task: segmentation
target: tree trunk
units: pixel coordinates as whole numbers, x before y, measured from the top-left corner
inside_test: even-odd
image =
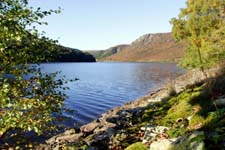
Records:
[[[197,48],[198,55],[200,64],[200,69],[203,74],[207,80],[207,73],[205,71],[203,64],[202,57],[201,53],[200,48]]]

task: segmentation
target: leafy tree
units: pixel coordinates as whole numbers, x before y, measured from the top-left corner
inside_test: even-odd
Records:
[[[58,73],[47,74],[41,73],[39,66],[30,64],[28,62],[38,63],[51,57],[52,52],[54,49],[55,41],[49,39],[38,33],[38,32],[35,28],[35,24],[46,24],[45,22],[41,22],[40,20],[51,13],[58,13],[59,10],[42,11],[40,8],[35,9],[28,6],[28,0],[1,0],[0,3],[0,75],[0,138],[10,130],[19,129],[23,131],[33,131],[41,135],[46,130],[53,130],[55,126],[53,122],[57,119],[56,114],[62,114],[63,102],[66,97],[64,93],[65,88],[63,84],[65,80],[57,78]],[[47,47],[50,51],[44,51]]]
[[[189,68],[194,68],[199,67],[203,70],[204,67],[209,67],[221,60],[225,58],[225,50],[222,46],[222,41],[218,40],[224,32],[224,28],[225,24],[224,19],[224,12],[225,0],[188,0],[186,4],[188,6],[182,9],[178,17],[179,18],[172,18],[171,22],[173,26],[172,30],[174,37],[178,40],[187,42],[188,46],[186,50],[185,57],[182,63],[183,66]]]

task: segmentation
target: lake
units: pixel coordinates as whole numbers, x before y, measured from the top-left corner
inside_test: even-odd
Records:
[[[66,84],[70,88],[67,92],[68,98],[65,102],[66,106],[71,109],[75,109],[77,112],[73,115],[65,114],[73,118],[68,123],[69,126],[73,126],[76,122],[76,126],[79,126],[89,122],[99,117],[103,113],[112,108],[122,105],[127,102],[134,100],[156,89],[162,84],[169,79],[173,78],[179,74],[180,74],[184,71],[179,68],[173,63],[111,63],[99,62],[97,63],[55,63],[41,64],[42,72],[52,72],[61,71],[61,74],[66,76],[67,79],[72,79],[77,78],[80,80],[73,82]]]

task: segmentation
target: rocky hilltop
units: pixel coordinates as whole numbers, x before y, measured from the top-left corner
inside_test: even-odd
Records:
[[[185,44],[179,43],[178,43],[172,38],[172,34],[170,33],[158,33],[154,34],[146,34],[140,37],[134,41],[129,45],[123,46],[121,50],[114,53],[108,53],[110,49],[103,51],[101,51],[101,53],[105,53],[112,54],[110,55],[102,55],[102,57],[95,57],[98,58],[100,62],[101,61],[130,61],[139,62],[166,61],[175,62],[182,58],[184,54]],[[96,52],[92,51],[91,54],[95,53]],[[93,55],[96,56],[95,54]]]
[[[146,45],[158,43],[163,43],[174,42],[174,41],[171,36],[171,33],[157,33],[155,34],[146,34],[140,37],[134,41],[133,41],[131,45],[133,46],[138,45]]]

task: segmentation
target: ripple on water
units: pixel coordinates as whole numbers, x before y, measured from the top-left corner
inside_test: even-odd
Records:
[[[163,83],[167,79],[171,78],[171,74],[180,74],[184,72],[184,71],[178,68],[175,64],[169,63],[103,63],[55,63],[50,64],[42,64],[43,69],[41,70],[44,72],[50,72],[61,71],[68,79],[79,78],[79,81],[67,84],[70,89],[66,94],[70,97],[65,101],[65,105],[69,108],[77,111],[75,115],[65,114],[68,116],[72,117],[74,121],[78,123],[78,126],[89,122],[95,119],[108,110],[121,105],[131,100],[133,100],[147,93],[157,86]]]

